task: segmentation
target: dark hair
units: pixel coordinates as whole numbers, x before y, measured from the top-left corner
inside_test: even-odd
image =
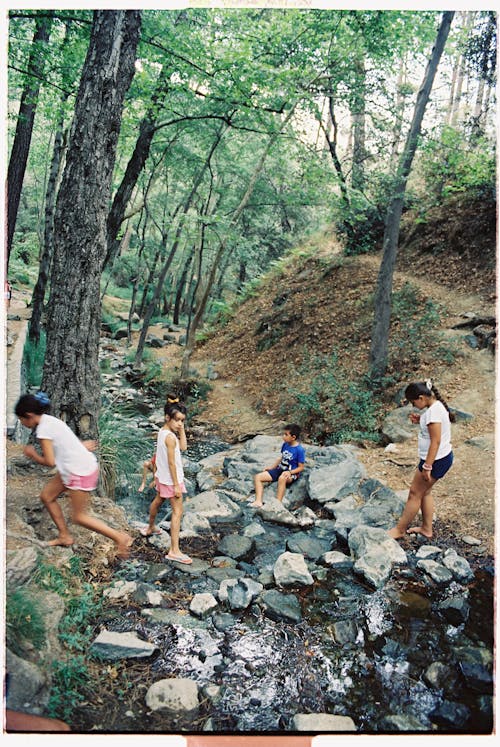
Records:
[[[179,398],[174,394],[168,394],[166,403],[164,409],[164,414],[170,418],[174,417],[174,415],[178,412],[185,415],[187,414],[187,410],[184,404],[180,402]]]
[[[433,396],[444,405],[445,409],[448,411],[449,417],[451,422],[455,422],[455,415],[451,412],[447,403],[441,395],[435,385],[429,380],[425,382],[414,382],[408,385],[405,390],[405,396],[408,401],[414,401],[420,396]]]
[[[285,426],[284,431],[288,431],[291,435],[298,439],[300,436],[301,432],[301,428],[299,425],[295,424],[289,424]]]
[[[43,392],[39,392],[35,395],[29,395],[31,394],[22,395],[15,406],[15,414],[19,417],[23,417],[30,413],[40,415],[49,412],[50,408],[50,401],[47,395]]]

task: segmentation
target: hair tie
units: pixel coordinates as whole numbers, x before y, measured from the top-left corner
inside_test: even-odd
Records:
[[[431,379],[427,379],[425,382],[425,384],[428,390],[432,392],[433,385]]]
[[[167,398],[167,403],[170,404],[179,403],[179,398],[171,399],[173,398]]]
[[[36,400],[43,406],[46,406],[50,404],[50,400],[48,396],[45,392],[41,391],[40,391],[34,395]]]

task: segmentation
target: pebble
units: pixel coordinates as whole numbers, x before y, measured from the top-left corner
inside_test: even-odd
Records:
[[[467,535],[462,537],[462,541],[467,544],[473,546],[477,546],[481,545],[481,540],[469,535]]]

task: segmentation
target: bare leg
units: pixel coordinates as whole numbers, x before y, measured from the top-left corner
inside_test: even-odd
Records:
[[[140,530],[144,537],[149,535],[159,533],[160,531],[158,527],[156,527],[155,523],[158,512],[163,503],[165,499],[163,498],[157,493],[150,505],[149,516],[149,520],[148,527],[144,531]]]
[[[73,543],[73,538],[69,531],[61,508],[57,501],[61,493],[65,491],[65,487],[59,474],[57,474],[45,485],[40,496],[42,501],[58,530],[58,537],[48,542],[49,546],[71,546]]]
[[[146,482],[148,476],[148,472],[150,471],[152,466],[150,460],[148,460],[143,463],[142,481],[138,489],[138,492],[143,492],[144,488],[145,488]]]
[[[389,535],[396,539],[403,537],[407,531],[410,524],[419,511],[423,506],[424,497],[430,493],[432,487],[436,481],[432,476],[430,482],[426,481],[421,472],[417,470],[414,476],[409,492],[408,499],[402,514],[397,524],[393,529],[389,530]],[[431,523],[430,534],[426,534],[428,528],[426,524],[426,532],[420,532],[428,536],[432,536],[432,511],[431,514]]]
[[[89,500],[89,492],[80,490],[69,490],[72,505],[73,517],[74,523],[96,532],[111,539],[116,543],[119,557],[128,557],[130,547],[133,543],[133,539],[128,533],[113,529],[106,524],[101,520],[91,516],[87,512]]]
[[[278,478],[278,482],[276,496],[277,500],[282,501],[285,494],[286,489],[287,485],[292,482],[292,478],[288,476],[282,475]]]
[[[255,497],[255,501],[249,504],[254,507],[258,507],[264,505],[262,500],[263,496],[264,484],[272,482],[272,478],[268,471],[264,471],[254,476]]]
[[[422,518],[422,522],[421,526],[408,528],[407,532],[408,534],[416,533],[424,535],[428,538],[432,538],[433,534],[432,526],[434,511],[434,501],[430,487],[428,491],[423,497],[421,506]]]
[[[179,544],[180,527],[183,511],[183,505],[182,498],[172,497],[170,501],[172,509],[172,514],[170,524],[170,535],[171,541],[170,554],[175,555],[181,555]]]

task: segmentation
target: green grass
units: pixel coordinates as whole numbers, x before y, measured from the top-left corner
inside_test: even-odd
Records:
[[[6,617],[5,622],[7,647],[15,653],[22,656],[24,642],[29,642],[38,650],[43,647],[45,640],[45,626],[39,600],[30,593],[28,589],[21,588],[7,594],[6,603]]]

